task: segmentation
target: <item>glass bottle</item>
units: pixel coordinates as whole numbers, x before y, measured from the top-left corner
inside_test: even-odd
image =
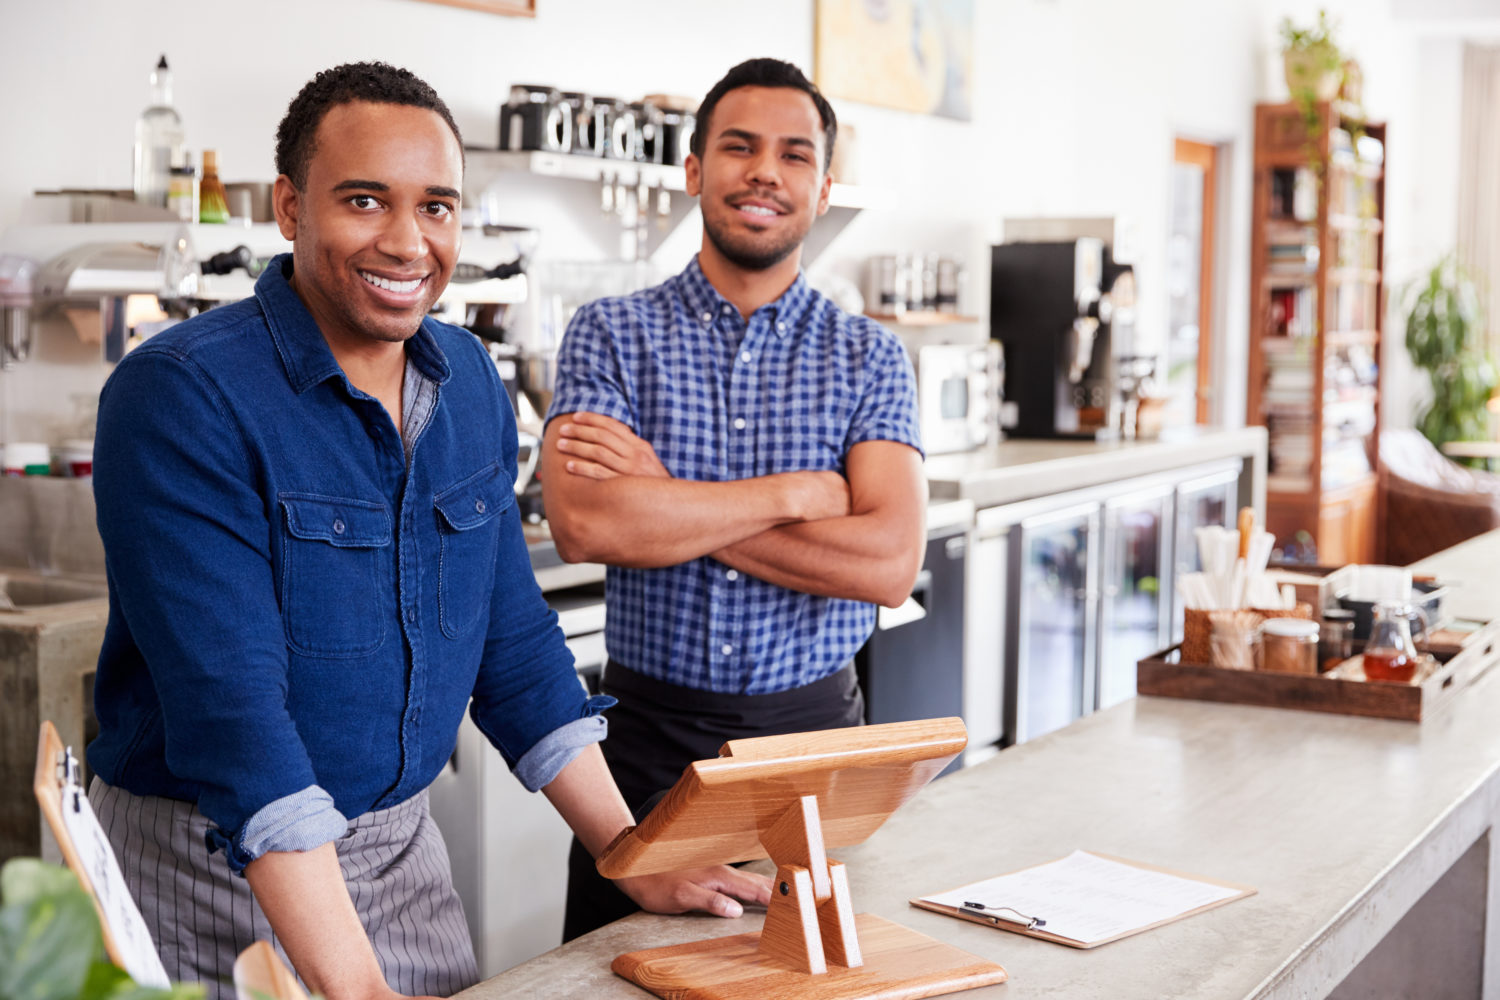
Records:
[[[1380,601],[1375,606],[1371,633],[1363,654],[1364,672],[1368,680],[1410,682],[1414,677],[1418,662],[1418,655],[1411,636],[1409,622],[1413,613],[1410,605],[1397,601]]]
[[[199,188],[199,222],[219,224],[228,222],[230,217],[227,202],[227,195],[223,184],[219,177],[217,165],[217,154],[215,150],[204,150],[203,155],[203,172]]]
[[[151,104],[140,115],[136,124],[134,152],[133,185],[136,201],[166,208],[172,168],[180,163],[184,139],[181,118],[172,105],[172,76],[164,53],[150,76],[152,92]]]

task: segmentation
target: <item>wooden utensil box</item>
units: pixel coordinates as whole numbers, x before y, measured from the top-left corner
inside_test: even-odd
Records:
[[[1500,619],[1460,637],[1455,635],[1451,641],[1430,643],[1429,650],[1440,665],[1420,682],[1405,684],[1343,679],[1328,675],[1301,675],[1229,669],[1182,661],[1180,644],[1137,662],[1137,694],[1416,721],[1429,717],[1500,659]]]

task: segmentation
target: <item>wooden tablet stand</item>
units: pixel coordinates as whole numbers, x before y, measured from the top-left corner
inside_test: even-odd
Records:
[[[642,824],[622,832],[597,861],[600,873],[616,878],[769,857],[778,867],[762,931],[623,954],[612,963],[613,971],[661,997],[712,1000],[769,1000],[780,997],[865,998],[934,996],[1004,981],[1008,976],[1002,967],[871,914],[854,915],[845,866],[826,857],[825,845],[846,846],[862,842],[966,746],[966,730],[957,718],[881,725],[726,742],[719,759],[694,762]]]

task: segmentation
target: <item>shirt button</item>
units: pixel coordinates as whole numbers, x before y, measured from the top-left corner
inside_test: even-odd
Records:
[[[743,418],[736,418],[733,423],[736,429],[744,429],[746,426],[746,420]]]
[[[750,351],[745,351],[740,355],[740,359],[742,362],[749,363],[752,359],[752,355]]]
[[[340,519],[336,518],[332,525],[332,529],[335,534],[342,535],[346,529],[345,523]]]
[[[415,608],[410,608],[407,612],[407,622],[415,624],[417,617],[417,612]]]
[[[732,645],[728,644],[724,644],[721,648],[723,655],[727,656],[732,654],[733,650]]]
[[[785,322],[778,322],[776,326],[778,331],[785,332],[786,328]]]
[[[711,323],[713,318],[712,313],[707,311],[702,314],[702,319],[704,323]]]
[[[721,312],[727,313],[730,311],[731,307],[728,303],[721,305]]]
[[[475,507],[476,512],[482,514],[486,511],[486,502],[481,498],[476,500]]]
[[[733,569],[729,569],[725,575],[727,580],[732,581],[730,582],[737,580],[739,575],[737,571]]]

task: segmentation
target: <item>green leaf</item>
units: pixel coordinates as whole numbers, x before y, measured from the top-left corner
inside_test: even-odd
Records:
[[[5,879],[6,901],[0,909],[0,998],[7,1000],[70,1000],[78,996],[94,963],[104,957],[98,918],[91,899],[74,878],[71,886],[42,895],[40,887],[62,883],[27,871],[20,879]],[[10,886],[15,885],[22,902],[11,902]]]

